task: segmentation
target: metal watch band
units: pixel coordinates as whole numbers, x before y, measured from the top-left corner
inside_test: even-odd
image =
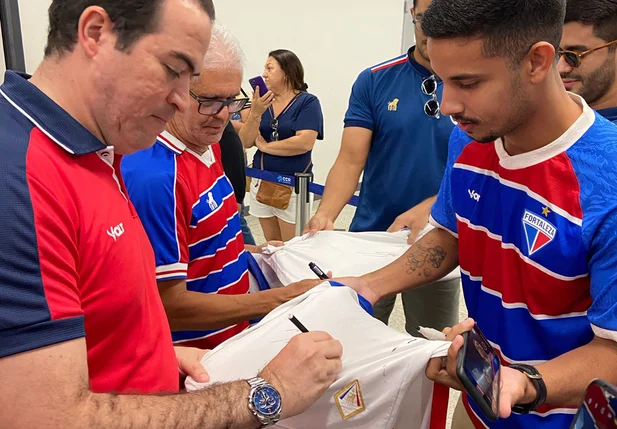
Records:
[[[246,380],[250,386],[250,391],[248,396],[249,408],[250,410],[261,425],[261,428],[265,428],[273,425],[277,423],[280,418],[280,411],[278,415],[268,417],[263,415],[256,410],[252,403],[253,395],[256,389],[262,386],[268,386],[273,387],[266,381],[260,377],[253,377],[253,378]]]
[[[259,377],[254,377],[252,378],[247,380],[247,381],[251,387],[256,387],[258,386],[267,384],[267,383],[263,378]]]
[[[509,366],[511,368],[520,371],[528,377],[536,390],[536,397],[533,402],[526,404],[517,404],[511,409],[518,414],[527,414],[541,406],[546,401],[547,395],[547,390],[546,385],[539,371],[534,366],[523,364],[514,364]]]

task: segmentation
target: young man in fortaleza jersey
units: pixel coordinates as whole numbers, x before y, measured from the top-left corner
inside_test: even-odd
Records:
[[[362,278],[342,279],[375,303],[380,297],[430,283],[460,263],[465,300],[470,313],[502,359],[499,421],[492,423],[484,419],[478,407],[464,394],[466,413],[477,428],[568,428],[587,385],[596,377],[617,383],[617,180],[617,127],[592,110],[581,97],[566,92],[557,69],[556,58],[565,15],[565,0],[434,0],[423,19],[433,69],[444,80],[443,111],[459,121],[450,141],[448,166],[432,214],[433,230],[390,266]],[[455,372],[455,358],[464,341],[459,334],[472,328],[471,318],[449,330],[448,338],[453,341],[447,361],[431,360],[426,373],[432,380],[463,390]]]
[[[222,26],[215,25],[202,73],[192,81],[189,108],[184,112],[177,113],[153,147],[124,158],[121,169],[130,195],[155,251],[158,286],[171,327],[173,343],[208,349],[212,348],[247,328],[250,320],[263,316],[275,308],[322,282],[318,279],[299,282],[284,287],[249,294],[249,252],[259,251],[263,246],[245,246],[235,196],[230,182],[224,172],[221,157],[220,139],[233,111],[239,110],[245,101],[237,99],[242,79],[242,52],[236,38]]]

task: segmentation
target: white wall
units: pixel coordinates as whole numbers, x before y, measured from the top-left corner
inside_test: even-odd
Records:
[[[33,73],[36,68],[43,59],[43,53],[46,42],[48,27],[48,9],[52,0],[19,0],[19,7],[22,31],[26,69],[27,73]]]
[[[239,38],[247,57],[244,88],[251,89],[246,80],[261,73],[269,51],[281,48],[292,50],[300,57],[305,69],[305,79],[309,86],[309,91],[320,99],[325,118],[325,140],[317,142],[314,152],[315,181],[323,184],[339,150],[345,112],[351,87],[358,74],[364,69],[377,63],[399,55],[403,30],[404,0],[312,0],[308,1],[288,0],[215,0],[219,22],[225,25]]]
[[[359,72],[372,65],[398,55],[401,51],[404,16],[404,0],[312,0],[308,1],[288,0],[215,0],[219,22],[229,27],[240,40],[247,57],[244,87],[250,89],[246,79],[262,72],[268,51],[283,48],[293,50],[303,62],[310,91],[320,99],[324,113],[325,123],[325,140],[317,143],[314,153],[315,178],[318,183],[323,183],[338,153],[343,126],[343,120],[351,87]],[[42,59],[48,26],[47,13],[51,0],[20,0],[20,13],[27,72],[33,72]],[[404,19],[410,20],[408,12]]]
[[[3,43],[1,33],[0,34],[0,83],[2,83],[4,78],[4,74],[6,69],[5,59],[4,58]]]

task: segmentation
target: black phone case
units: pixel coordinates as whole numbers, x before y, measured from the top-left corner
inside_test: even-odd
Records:
[[[484,399],[477,390],[475,386],[467,376],[465,373],[463,365],[467,349],[469,332],[466,332],[462,334],[464,340],[464,344],[457,356],[456,369],[457,375],[463,386],[467,392],[478,406],[479,406],[484,415],[488,420],[493,422],[498,420],[498,416],[493,411],[486,403]],[[480,330],[476,326],[475,329],[485,342],[489,343]],[[497,375],[497,383],[500,383],[501,369],[501,365]],[[499,391],[498,389],[496,401],[499,401]]]

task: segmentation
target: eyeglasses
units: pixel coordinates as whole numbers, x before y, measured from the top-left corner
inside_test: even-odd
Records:
[[[573,51],[567,50],[559,50],[558,54],[560,58],[563,57],[567,64],[573,68],[577,68],[581,66],[583,58],[591,53],[611,46],[617,44],[617,39],[604,45],[582,52]]]
[[[440,107],[439,103],[437,99],[437,78],[433,75],[425,79],[424,79],[421,85],[421,89],[424,94],[433,97],[427,101],[424,106],[424,111],[427,116],[437,118],[435,119],[440,119]]]
[[[249,100],[248,98],[239,98],[224,100],[209,98],[200,98],[191,91],[190,94],[199,104],[198,113],[208,116],[214,116],[221,112],[224,107],[228,107],[229,113],[231,114],[236,113],[242,110]]]
[[[273,131],[272,132],[271,137],[271,141],[278,141],[279,137],[278,129],[279,123],[277,118],[273,118],[271,121],[270,125]]]

